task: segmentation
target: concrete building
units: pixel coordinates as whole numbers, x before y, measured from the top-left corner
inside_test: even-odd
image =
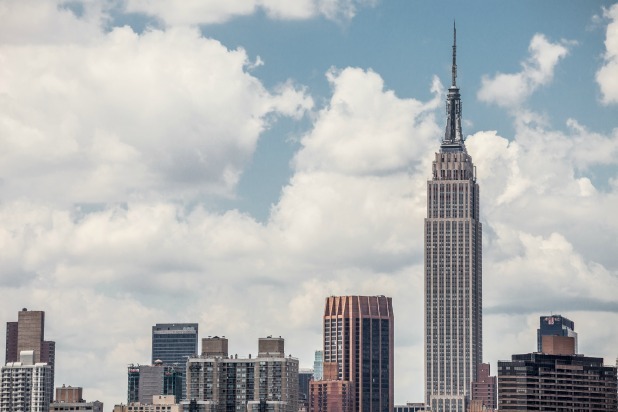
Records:
[[[354,399],[353,410],[358,411],[392,412],[394,403],[394,317],[391,298],[383,296],[330,296],[326,300],[323,322],[323,338],[324,350],[323,379],[352,382]]]
[[[496,376],[490,376],[490,363],[483,363],[478,365],[476,378],[472,384],[472,392],[471,401],[477,404],[476,409],[491,411],[497,409],[497,380]],[[471,412],[475,408],[470,408]]]
[[[574,331],[575,327],[574,322],[569,319],[558,314],[559,315],[552,315],[540,316],[539,321],[539,327],[537,330],[537,351],[542,353],[542,340],[543,336],[562,336],[574,338],[575,345],[574,353],[577,353],[578,346],[577,343],[577,333]]]
[[[6,340],[5,363],[14,362],[19,362],[19,354],[23,351],[33,351],[34,355],[34,363],[46,363],[51,368],[51,388],[55,387],[54,386],[55,356],[55,341],[44,341],[45,312],[41,311],[29,311],[25,308],[18,312],[18,322],[7,322]]]
[[[290,356],[286,357],[284,351],[284,339],[268,337],[258,339],[258,357],[241,358],[229,356],[227,351],[228,345],[227,338],[214,336],[203,341],[203,354],[198,358],[190,358],[187,367],[187,401],[183,402],[183,406],[187,411],[194,407],[196,412],[221,411],[240,411],[253,410],[261,405],[269,410],[292,412],[298,412],[298,392],[299,388],[298,371],[298,360]]]
[[[1,370],[0,403],[0,412],[48,412],[52,398],[53,390],[51,376],[51,367],[45,363],[35,362],[35,354],[33,350],[20,352],[20,362],[8,362]]]
[[[174,395],[158,395],[154,396],[145,403],[136,402],[132,402],[126,405],[115,405],[113,411],[114,412],[182,412],[182,406],[176,402],[176,399]]]
[[[87,402],[83,399],[83,389],[80,387],[75,387],[63,385],[62,387],[56,389],[56,400],[50,404],[50,412],[103,412],[103,403],[99,401]]]
[[[164,365],[160,360],[153,365],[128,365],[127,404],[133,403],[148,404],[154,397],[162,395],[172,395],[177,399],[181,399],[182,395],[182,371],[180,367]]]
[[[181,379],[181,396],[178,400],[184,399],[186,388],[185,374],[186,364],[186,360],[190,357],[195,357],[198,353],[198,323],[166,323],[164,324],[157,324],[152,327],[152,350],[151,362],[153,365],[158,361],[162,361],[164,365],[173,366],[180,375]]]
[[[603,366],[603,358],[585,357],[581,355],[568,355],[537,353],[512,355],[511,361],[498,361],[498,409],[506,411],[572,411],[605,412],[618,411],[617,386],[617,368],[613,366]]]
[[[448,90],[446,106],[447,118],[445,135],[432,165],[432,179],[427,182],[427,216],[424,229],[425,319],[425,402],[433,412],[464,412],[471,395],[471,385],[476,376],[477,365],[482,362],[482,227],[479,217],[479,187],[476,181],[475,167],[465,145],[461,127],[461,97],[457,86],[456,43],[454,38],[452,70],[452,84]]]

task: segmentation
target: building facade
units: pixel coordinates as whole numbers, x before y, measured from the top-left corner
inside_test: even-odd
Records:
[[[539,353],[512,355],[511,361],[498,361],[498,409],[506,411],[572,411],[605,412],[618,410],[616,366],[603,366],[603,359],[578,355],[554,355]]]
[[[182,411],[182,407],[173,395],[158,395],[147,401],[149,402],[143,404],[139,402],[132,402],[126,405],[115,405],[113,411],[114,412],[178,412]]]
[[[477,403],[481,410],[493,410],[497,409],[497,380],[496,376],[490,376],[490,363],[483,363],[478,365],[476,378],[472,384],[472,393],[471,400]]]
[[[103,403],[99,401],[87,402],[83,399],[83,388],[63,385],[62,387],[56,388],[56,399],[50,405],[50,412],[103,412]]]
[[[391,298],[383,296],[330,296],[326,300],[323,322],[324,356],[323,375],[324,380],[333,380],[348,381],[352,383],[354,396],[353,409],[357,411],[392,412],[394,404],[394,317]],[[332,372],[326,369],[335,367]]]
[[[309,408],[309,412],[354,412],[354,401],[355,399],[353,382],[338,380],[323,380],[319,381],[310,381]]]
[[[33,350],[20,352],[20,362],[8,362],[1,370],[0,403],[0,412],[48,412],[52,398],[53,389],[51,377],[52,376],[51,367],[45,363],[34,363],[35,355]]]
[[[425,243],[424,263],[425,283],[425,402],[433,412],[464,412],[471,393],[471,385],[476,376],[477,365],[482,362],[482,227],[479,217],[479,188],[476,181],[475,168],[465,146],[461,128],[461,100],[457,85],[456,44],[454,40],[453,49],[452,84],[448,91],[446,106],[447,120],[445,135],[432,165],[432,179],[427,182],[427,216],[424,229]]]
[[[270,410],[290,412],[298,412],[299,369],[297,359],[284,355],[284,339],[268,337],[258,339],[258,357],[241,358],[229,356],[227,352],[228,343],[226,338],[214,337],[203,340],[203,356],[189,359],[187,369],[187,401],[183,402],[186,410],[191,410],[193,404],[196,411],[239,411],[253,410],[261,405]]]
[[[162,395],[170,395],[178,399],[182,399],[182,376],[184,376],[185,371],[178,367],[165,365],[160,361],[152,365],[129,365],[127,371],[127,404],[134,403],[147,404],[151,402],[153,398]]]
[[[314,365],[313,369],[314,371],[314,375],[313,373],[314,380],[318,381],[323,379],[323,370],[324,354],[323,350],[316,350],[314,356]]]
[[[184,399],[186,382],[185,377],[186,362],[189,357],[197,356],[198,352],[198,323],[166,323],[164,324],[157,324],[152,327],[152,350],[151,363],[154,365],[158,360],[162,361],[164,365],[174,366],[180,375],[182,382],[181,389],[182,387],[181,399]]]
[[[22,351],[33,351],[34,355],[34,363],[45,363],[50,367],[51,373],[51,388],[55,387],[54,386],[55,356],[55,341],[44,341],[45,317],[45,311],[30,311],[25,308],[18,312],[18,322],[7,322],[6,340],[5,363],[21,361],[19,357]]]
[[[542,340],[543,336],[562,336],[574,338],[575,344],[575,352],[576,354],[578,349],[577,344],[577,333],[573,330],[575,329],[574,322],[560,315],[550,315],[548,316],[540,316],[539,323],[539,327],[537,330],[537,351],[542,353]]]

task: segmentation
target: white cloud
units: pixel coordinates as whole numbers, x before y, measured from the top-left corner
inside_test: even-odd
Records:
[[[477,94],[479,100],[509,108],[518,107],[530,95],[541,86],[545,85],[552,80],[555,66],[563,58],[569,53],[565,43],[551,43],[543,34],[536,34],[530,42],[529,49],[530,56],[522,65],[522,72],[511,74],[498,73],[492,77],[483,76],[481,87]]]
[[[126,0],[126,8],[127,12],[137,12],[155,16],[169,26],[221,23],[238,16],[244,16],[252,14],[261,9],[271,18],[288,20],[307,19],[322,16],[332,20],[341,21],[348,21],[354,17],[359,7],[373,6],[377,0],[297,0],[293,1],[277,0],[218,0],[214,1],[184,0],[171,1],[161,0]]]
[[[615,4],[605,11],[605,17],[611,20],[607,26],[605,44],[606,50],[604,58],[604,64],[597,73],[596,78],[602,93],[602,102],[605,104],[618,103],[618,5]]]
[[[126,27],[114,29],[85,46],[80,44],[0,45],[1,68],[0,131],[4,147],[0,157],[0,174],[4,180],[3,194],[4,198],[35,197],[50,201],[81,202],[123,201],[132,196],[157,196],[162,193],[172,197],[190,197],[200,193],[231,194],[248,159],[252,155],[260,133],[268,127],[267,114],[299,117],[313,105],[311,99],[290,83],[282,84],[274,93],[268,90],[246,70],[250,63],[244,49],[228,50],[217,41],[201,37],[195,29],[172,29],[165,31],[149,31],[139,35]],[[63,180],[62,187],[54,183]]]

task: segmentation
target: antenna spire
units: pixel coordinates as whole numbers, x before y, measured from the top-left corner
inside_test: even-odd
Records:
[[[453,48],[452,65],[452,86],[456,86],[457,69],[456,60],[456,29],[455,22],[454,20],[453,29],[453,43],[452,50]]]

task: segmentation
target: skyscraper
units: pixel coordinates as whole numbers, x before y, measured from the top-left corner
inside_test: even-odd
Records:
[[[51,374],[49,378],[52,390],[54,386],[55,356],[55,341],[44,341],[45,311],[29,311],[24,307],[18,314],[18,322],[7,322],[6,340],[5,363],[14,362],[19,362],[21,351],[33,351],[33,362],[38,363],[42,362],[46,363],[50,366]]]
[[[542,336],[560,336],[573,337],[575,342],[575,352],[576,354],[578,349],[577,344],[577,334],[574,330],[574,322],[560,315],[552,315],[548,316],[540,316],[539,323],[539,329],[537,329],[537,351],[542,353]]]
[[[454,411],[463,412],[471,393],[471,384],[476,376],[477,365],[482,362],[482,228],[479,219],[479,189],[471,157],[467,153],[461,128],[461,102],[459,90],[456,84],[457,71],[456,60],[456,36],[454,31],[452,70],[452,84],[448,91],[446,106],[447,119],[445,135],[433,162],[432,177],[427,184],[427,217],[425,221],[425,256],[424,260],[425,284],[425,400],[434,412]]]
[[[367,411],[378,412],[392,412],[394,404],[394,358],[393,354],[394,328],[394,317],[391,298],[383,296],[332,296],[327,298],[324,315],[324,380],[351,381],[354,397],[353,410],[363,412]]]
[[[186,395],[186,371],[185,371],[187,359],[198,354],[198,323],[172,323],[170,324],[157,324],[152,327],[152,362],[153,366],[157,361],[162,361],[164,365],[174,366],[180,375],[182,382],[182,400]],[[176,401],[180,402],[181,398]]]

